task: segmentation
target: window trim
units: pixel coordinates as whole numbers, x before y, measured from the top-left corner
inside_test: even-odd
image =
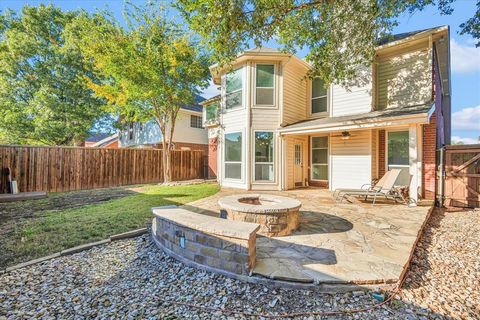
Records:
[[[252,102],[253,107],[260,108],[276,108],[277,102],[276,94],[277,92],[277,64],[273,62],[269,62],[265,61],[263,62],[257,62],[254,64],[253,81],[252,83],[253,87],[253,104]],[[259,88],[268,89],[273,88],[273,104],[270,105],[266,104],[258,104],[256,103],[257,93],[256,78],[257,80],[257,66],[259,65],[273,65],[274,68],[273,73],[273,87],[257,87]]]
[[[223,150],[222,154],[223,166],[223,173],[222,177],[224,181],[229,181],[238,183],[239,182],[243,182],[244,180],[244,171],[243,173],[244,166],[243,162],[244,158],[244,132],[242,130],[238,131],[224,132],[223,137]],[[238,133],[240,134],[242,138],[241,149],[241,160],[239,161],[227,161],[226,158],[226,140],[225,136],[229,134],[236,134],[234,133]],[[226,165],[228,164],[240,164],[240,179],[230,178],[226,176]]]
[[[217,121],[218,121],[219,117],[220,103],[219,101],[213,101],[204,107],[205,113],[205,119],[204,123],[211,123]],[[209,107],[213,107],[215,106],[216,108],[215,113],[215,117],[211,119],[208,119],[208,109]]]
[[[386,129],[385,132],[385,162],[384,164],[385,168],[385,172],[387,172],[389,163],[388,162],[388,137],[389,133],[396,132],[407,132],[410,140],[410,135],[408,126],[403,128]],[[410,167],[409,163],[408,165],[396,165],[394,166],[405,167]],[[410,160],[410,154],[409,156],[409,162]]]
[[[330,112],[330,89],[331,85],[326,88],[326,95],[313,98],[313,80],[315,79],[309,79],[309,109],[308,113],[311,118],[316,118],[325,117],[329,116]],[[323,112],[318,112],[314,113],[312,112],[313,104],[313,99],[317,99],[325,97],[326,97],[327,110]],[[321,181],[323,180],[318,180]]]
[[[257,129],[253,130],[253,141],[252,148],[253,146],[252,159],[253,166],[252,171],[252,181],[256,183],[263,184],[275,184],[276,182],[277,177],[275,170],[276,170],[276,166],[275,162],[276,158],[275,155],[276,149],[275,142],[276,144],[275,132],[271,130],[266,130]],[[256,162],[255,157],[255,143],[256,133],[258,132],[265,132],[272,133],[272,144],[273,150],[272,148],[273,161],[271,162]],[[261,164],[272,164],[273,168],[273,179],[271,180],[255,180],[255,175],[256,163]]]
[[[245,71],[246,67],[242,65],[242,66],[232,70],[224,75],[224,93],[223,97],[224,103],[224,108],[227,112],[232,110],[236,110],[244,108],[245,104],[245,79],[246,79],[245,75]],[[237,71],[240,70],[242,83],[241,88],[236,90],[229,93],[227,93],[227,77],[229,73],[232,73]],[[227,95],[230,94],[235,93],[237,92],[241,92],[242,101],[241,105],[235,106],[236,107],[227,108]]]
[[[310,157],[310,181],[329,182],[330,180],[330,171],[331,167],[330,162],[330,136],[328,135],[316,135],[314,136],[310,136],[310,145],[309,149]],[[327,139],[327,147],[325,148],[314,148],[317,149],[326,149],[327,151],[327,163],[325,164],[314,164],[317,165],[326,165],[327,167],[327,180],[321,179],[315,179],[313,176],[313,151],[312,153],[313,147],[313,138],[317,138],[318,137],[326,137]]]
[[[384,162],[385,160],[384,167],[385,173],[389,171],[388,154],[388,137],[389,133],[396,132],[406,132],[408,133],[409,141],[410,139],[410,135],[409,128],[407,127],[399,127],[401,128],[386,129],[385,132],[385,147],[384,145],[385,151],[385,157]],[[408,150],[409,156],[409,164],[407,165],[394,165],[394,166],[402,168],[410,168],[410,149]]]

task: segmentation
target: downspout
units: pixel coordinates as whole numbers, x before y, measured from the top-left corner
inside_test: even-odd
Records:
[[[245,158],[246,180],[246,185],[248,191],[252,189],[251,175],[252,169],[252,165],[251,138],[252,133],[251,130],[252,125],[251,116],[252,109],[251,107],[252,103],[251,87],[252,83],[251,82],[251,72],[252,74],[251,62],[246,63],[246,78],[245,85],[246,89],[245,91],[245,95],[248,99],[245,99],[246,103],[247,119],[245,136]]]

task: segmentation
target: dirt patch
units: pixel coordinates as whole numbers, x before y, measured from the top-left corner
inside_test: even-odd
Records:
[[[71,208],[75,208],[104,202],[136,194],[142,187],[118,187],[120,188],[99,189],[51,194],[45,199],[21,201],[6,203],[0,203],[0,252],[3,252],[0,256],[0,266],[6,265],[11,258],[13,253],[9,253],[6,249],[4,240],[13,238],[15,232],[18,232],[23,224],[27,221],[41,217],[43,212],[55,210],[59,211]]]

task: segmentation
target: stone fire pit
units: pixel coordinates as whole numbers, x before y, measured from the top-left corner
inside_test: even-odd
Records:
[[[295,199],[281,196],[262,194],[242,194],[223,197],[218,201],[220,208],[226,211],[226,219],[246,222],[257,223],[261,226],[258,234],[264,235],[269,237],[290,235],[299,225],[299,210],[301,206],[301,202]]]

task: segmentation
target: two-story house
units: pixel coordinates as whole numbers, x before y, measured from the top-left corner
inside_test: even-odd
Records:
[[[193,105],[183,106],[179,111],[176,122],[173,138],[173,148],[179,150],[202,150],[207,152],[208,145],[207,130],[203,125],[202,110],[201,102],[205,100],[203,97],[197,96],[197,103]],[[162,148],[162,134],[158,123],[153,119],[143,123],[137,122],[127,123],[125,127],[119,134],[120,147],[139,148]]]
[[[293,55],[267,48],[260,48],[244,52],[237,57],[231,68],[222,68],[217,65],[210,66],[215,84],[221,85],[221,95],[203,102],[205,125],[209,128],[210,166],[222,186],[251,190],[283,190],[309,186],[319,186],[334,190],[338,188],[357,188],[382,176],[388,169],[399,168],[403,170],[396,184],[409,186],[410,198],[417,199],[421,197],[431,199],[435,196],[435,163],[437,147],[450,143],[450,83],[449,28],[444,26],[394,36],[379,43],[372,67],[367,73],[366,84],[347,88],[334,84],[326,87],[320,79],[310,79],[306,76],[311,66],[305,61]]]

